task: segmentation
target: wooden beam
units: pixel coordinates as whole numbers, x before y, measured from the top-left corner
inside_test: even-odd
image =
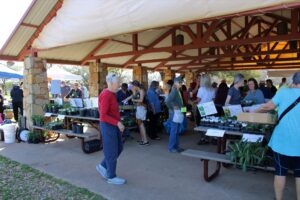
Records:
[[[266,66],[272,67],[279,66],[300,66],[300,63],[278,63],[274,64],[269,64],[253,65],[233,65],[233,67],[247,68],[248,66],[248,68],[253,67],[251,68],[255,67]],[[219,65],[215,66],[210,66],[211,69],[226,68],[231,68],[232,65],[225,66]],[[202,67],[197,66],[199,67],[190,67],[186,69],[198,69]]]
[[[100,42],[91,52],[90,52],[83,58],[80,65],[84,65],[91,57],[101,49],[105,47],[105,45],[107,45],[110,41],[109,39],[105,39],[101,41]]]
[[[165,32],[160,36],[153,41],[149,46],[144,49],[145,50],[153,48],[155,46],[167,37],[175,30],[177,29],[174,28],[172,28],[170,29]],[[129,66],[130,62],[133,62],[134,61],[142,55],[136,54],[126,62],[123,66],[125,68],[127,68]],[[135,51],[133,52],[137,52],[139,51]]]
[[[295,34],[299,33],[299,14],[298,9],[295,9],[291,10],[291,33],[294,34]]]
[[[296,57],[297,58],[281,58],[271,59],[253,60],[248,61],[246,60],[223,61],[219,61],[205,62],[198,63],[192,62],[194,63],[178,64],[167,64],[164,66],[171,67],[179,67],[177,66],[186,67],[191,66],[208,65],[222,65],[226,64],[230,65],[239,64],[258,64],[268,62],[276,62],[293,61],[298,61],[300,65],[300,59]],[[234,57],[230,59],[235,59],[235,57]]]
[[[64,0],[58,0],[51,10],[50,11],[46,16],[42,23],[39,26],[35,31],[28,41],[26,43],[22,49],[19,53],[18,58],[19,60],[23,60],[26,52],[31,46],[33,42],[39,35],[47,24],[55,17],[58,10],[62,7],[63,1]]]
[[[22,26],[33,28],[38,28],[38,26],[36,25],[26,23],[22,22],[21,25]]]
[[[165,52],[169,52],[183,50],[202,48],[217,47],[232,45],[252,44],[253,43],[263,43],[281,41],[299,40],[300,38],[300,33],[296,33],[298,34],[280,35],[274,36],[260,37],[241,39],[235,40],[215,41],[211,42],[203,43],[202,42],[193,44],[181,45],[166,47],[153,48],[145,49],[137,51],[122,52],[116,53],[106,54],[95,56],[90,59],[97,59],[110,58],[117,57],[134,55],[136,56],[140,56],[143,54],[150,53]]]
[[[136,51],[138,50],[138,35],[139,34],[136,33],[132,34],[132,47],[133,49],[131,50]]]

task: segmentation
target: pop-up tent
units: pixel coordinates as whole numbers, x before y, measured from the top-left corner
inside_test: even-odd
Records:
[[[61,68],[57,66],[54,66],[48,70],[47,73],[48,78],[52,79],[53,80],[74,80],[72,81],[82,80],[82,77],[78,75],[75,75],[69,72],[68,72]]]
[[[0,66],[0,78],[3,79],[22,79],[23,77],[23,75],[22,75],[16,71],[13,70],[9,68],[4,66]]]

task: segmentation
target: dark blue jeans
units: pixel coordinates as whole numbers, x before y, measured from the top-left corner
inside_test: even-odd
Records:
[[[104,158],[102,162],[101,163],[102,166],[107,169],[107,174],[108,178],[112,178],[116,177],[116,173],[117,159],[121,153],[123,149],[123,145],[121,137],[121,134],[117,126],[112,125],[108,123],[102,122],[100,122],[100,128],[102,136],[103,146]]]
[[[169,112],[170,131],[169,141],[168,148],[171,152],[171,150],[175,150],[179,148],[179,128],[180,124],[178,123],[173,122],[173,120],[174,112]]]

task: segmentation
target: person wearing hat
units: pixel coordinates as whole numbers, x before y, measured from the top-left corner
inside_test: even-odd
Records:
[[[179,147],[179,129],[180,123],[177,123],[173,121],[174,115],[174,111],[181,110],[183,107],[183,99],[180,92],[180,88],[182,87],[183,80],[181,77],[177,77],[174,79],[174,83],[170,93],[168,96],[166,100],[166,104],[169,110],[169,114],[170,128],[170,134],[168,148],[171,153],[175,153],[177,152],[179,153],[183,151],[183,149]]]
[[[136,120],[139,127],[141,137],[141,141],[138,141],[139,144],[144,146],[150,144],[147,137],[146,131],[143,120],[144,121],[146,120],[147,108],[146,110],[147,105],[146,98],[145,99],[146,93],[142,85],[136,80],[134,80],[131,84],[132,86],[131,91],[132,89],[133,94],[129,97],[124,100],[123,103],[125,103],[129,101],[130,100],[137,105],[136,112]]]

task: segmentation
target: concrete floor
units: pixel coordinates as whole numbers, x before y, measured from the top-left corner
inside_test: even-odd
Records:
[[[96,164],[103,158],[103,152],[97,152],[89,155],[82,152],[80,146],[80,141],[76,139],[63,139],[55,143],[49,144],[8,144],[0,143],[0,154],[22,163],[27,164],[35,168],[59,178],[63,179],[75,185],[86,188],[103,196],[108,199],[125,200],[135,200],[139,199],[148,200],[199,200],[203,199],[222,200],[256,200],[260,199],[264,200],[273,199],[273,177],[272,173],[260,172],[249,172],[245,173],[237,169],[222,169],[219,177],[210,183],[206,183],[203,179],[202,174],[202,166],[199,160],[175,154],[169,154],[166,148],[167,136],[164,134],[162,141],[154,141],[150,146],[144,147],[138,146],[134,140],[126,142],[124,151],[118,161],[118,167],[117,171],[118,175],[127,179],[128,183],[122,186],[115,186],[107,184],[100,176],[95,169]],[[191,132],[181,137],[182,148],[186,148],[208,150],[215,151],[216,146],[211,145],[201,146],[197,146],[198,134]],[[285,192],[285,199],[291,200],[296,199],[294,182],[292,176],[288,180],[287,188]],[[133,136],[137,139],[138,135],[134,133]]]

